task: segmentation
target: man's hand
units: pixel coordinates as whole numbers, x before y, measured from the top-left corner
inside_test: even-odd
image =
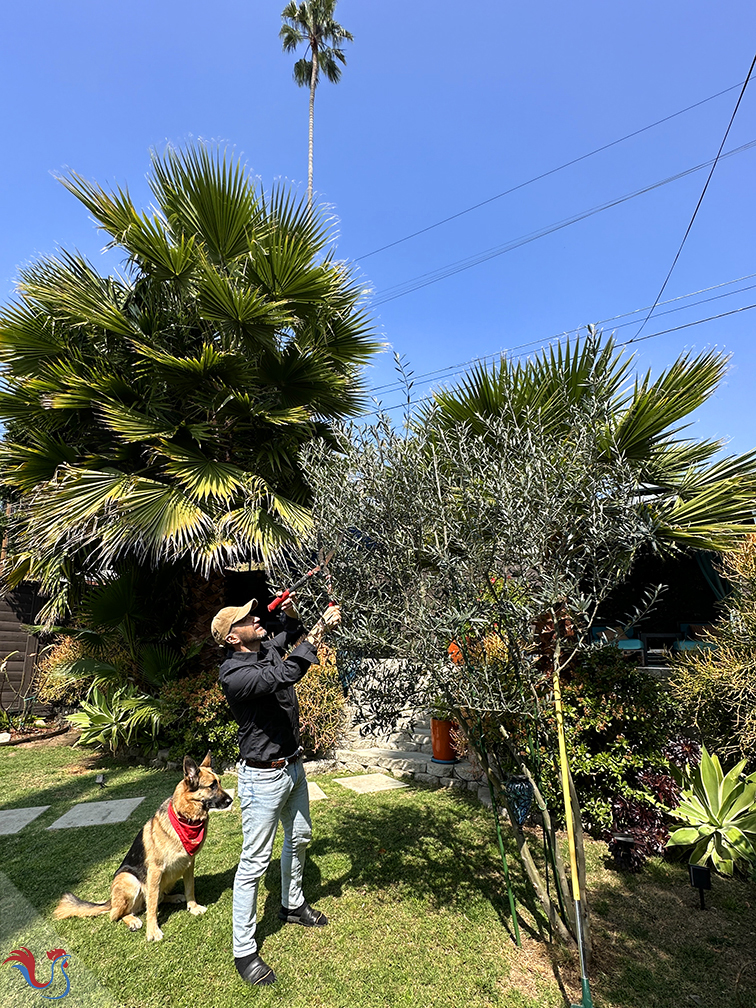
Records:
[[[341,622],[341,608],[337,605],[330,605],[324,612],[321,618],[321,621],[327,629],[337,625]]]
[[[295,603],[296,601],[296,593],[292,592],[283,602],[280,607],[286,617],[296,619],[298,619],[298,614]],[[276,594],[278,598],[284,593],[278,592]]]
[[[340,607],[336,605],[332,605],[326,609],[318,622],[306,637],[305,639],[316,647],[320,645],[326,632],[340,623],[341,619],[341,612]]]

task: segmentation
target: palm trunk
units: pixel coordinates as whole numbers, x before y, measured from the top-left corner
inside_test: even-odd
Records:
[[[309,137],[308,160],[308,206],[311,211],[313,200],[313,157],[314,135],[314,112],[315,92],[317,84],[318,70],[318,54],[317,47],[313,44],[312,51],[312,67],[310,89],[309,116]]]
[[[200,645],[201,649],[195,659],[196,667],[204,671],[213,669],[218,665],[221,653],[210,637],[210,624],[215,615],[225,604],[226,579],[222,571],[212,571],[207,578],[193,569],[189,568],[184,573],[184,591],[186,618],[185,635],[186,644]]]

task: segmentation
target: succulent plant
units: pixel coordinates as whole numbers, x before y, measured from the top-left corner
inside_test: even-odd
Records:
[[[746,760],[740,762],[725,774],[717,756],[703,748],[700,765],[689,774],[686,782],[689,786],[682,790],[680,804],[670,814],[688,824],[674,831],[666,846],[689,846],[693,848],[689,859],[691,863],[703,865],[710,861],[716,870],[732,876],[736,862],[741,861],[756,865],[756,773],[747,778],[742,775]]]

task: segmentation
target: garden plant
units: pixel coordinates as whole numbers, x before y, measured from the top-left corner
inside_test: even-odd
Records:
[[[675,700],[709,747],[724,757],[746,760],[749,768],[756,769],[756,534],[746,536],[739,548],[721,556],[720,568],[731,590],[720,606],[722,614],[715,624],[701,630],[702,644],[698,649],[683,653],[676,658],[670,685]]]
[[[87,580],[97,580],[116,563],[132,561],[146,567],[167,565],[185,576],[189,594],[230,565],[258,560],[290,534],[309,529],[308,490],[296,460],[298,449],[314,437],[328,437],[332,422],[360,413],[366,394],[359,369],[378,349],[358,281],[332,250],[331,220],[280,185],[267,194],[257,187],[243,164],[228,151],[199,144],[153,156],[150,184],[156,205],[149,213],[138,210],[125,189],[107,190],[72,173],[61,180],[123,255],[124,272],[104,277],[79,255],[63,252],[21,269],[17,300],[0,312],[0,417],[5,429],[0,458],[0,484],[12,506],[4,580],[7,586],[34,579],[50,597],[41,617],[50,625],[78,601]]]
[[[553,834],[564,813],[545,802],[544,763],[553,763],[555,740],[549,722],[552,690],[573,672],[578,654],[590,648],[590,627],[606,594],[631,568],[636,551],[648,544],[671,550],[692,546],[725,549],[742,537],[753,496],[753,456],[735,458],[705,466],[720,444],[679,439],[677,424],[715,389],[727,362],[715,354],[681,359],[658,379],[627,382],[628,362],[593,333],[583,346],[561,347],[525,363],[471,376],[464,393],[440,394],[419,419],[408,415],[402,432],[383,416],[373,427],[345,432],[338,444],[340,458],[313,445],[303,462],[313,489],[317,534],[298,558],[302,570],[319,546],[339,545],[331,565],[333,588],[346,613],[340,660],[364,722],[384,729],[402,713],[426,707],[457,719],[510,819],[523,864],[551,927],[565,939],[574,929],[564,868]],[[533,789],[555,883],[550,886],[509,803],[507,783],[515,772],[527,776]],[[571,784],[579,862],[582,832],[579,802]],[[626,619],[636,621],[653,602],[653,590]],[[293,563],[291,551],[278,564],[282,581]]]

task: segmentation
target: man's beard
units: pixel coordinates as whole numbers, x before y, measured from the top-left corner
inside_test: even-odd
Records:
[[[236,634],[245,646],[262,642],[268,636],[265,628],[261,627],[237,627],[235,631]]]

